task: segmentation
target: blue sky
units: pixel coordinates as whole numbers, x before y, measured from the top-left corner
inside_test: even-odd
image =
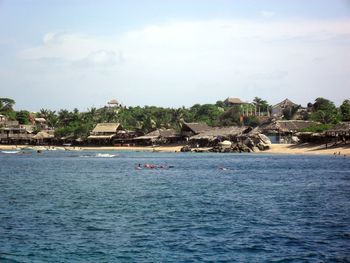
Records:
[[[196,103],[214,103],[229,96],[251,101],[256,95],[274,104],[287,97],[300,104],[305,104],[320,95],[340,104],[343,99],[350,97],[349,87],[350,79],[350,1],[340,0],[282,0],[259,1],[255,0],[233,1],[180,1],[32,1],[0,0],[0,96],[15,98],[17,109],[38,110],[42,108],[60,109],[77,107],[82,110],[92,106],[103,106],[108,99],[116,98],[126,105],[190,106]]]

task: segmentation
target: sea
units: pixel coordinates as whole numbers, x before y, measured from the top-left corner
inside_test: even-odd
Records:
[[[334,156],[243,154],[120,152],[64,151],[54,151],[9,153],[0,151],[0,262],[311,262],[350,262],[350,157]]]

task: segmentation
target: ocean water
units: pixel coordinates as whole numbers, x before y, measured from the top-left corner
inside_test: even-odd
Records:
[[[55,152],[12,154],[0,153],[0,262],[350,262],[350,157],[312,156],[232,154],[113,152]],[[139,164],[155,164],[166,168],[150,169],[134,169]]]

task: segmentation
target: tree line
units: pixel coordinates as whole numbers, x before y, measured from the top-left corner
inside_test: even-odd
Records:
[[[61,137],[71,135],[77,137],[86,138],[97,123],[108,122],[119,122],[125,129],[146,133],[158,128],[169,128],[180,129],[182,122],[204,122],[211,126],[222,126],[237,125],[258,126],[262,119],[255,115],[242,117],[242,113],[251,111],[251,107],[257,108],[262,112],[267,112],[271,113],[272,107],[267,101],[257,97],[256,96],[251,104],[230,107],[222,101],[218,101],[214,104],[196,104],[188,108],[184,107],[178,108],[168,108],[152,106],[120,107],[113,107],[91,108],[84,112],[80,112],[77,108],[71,111],[64,109],[57,111],[46,109],[42,109],[38,112],[34,114],[26,110],[14,111],[15,100],[8,98],[0,98],[0,114],[4,115],[10,120],[16,120],[21,124],[30,124],[35,116],[45,118],[49,127],[55,129],[56,136]],[[350,121],[350,100],[345,99],[338,109],[333,102],[324,98],[318,98],[312,103],[308,103],[307,108],[298,118],[320,122],[322,125],[312,128],[315,131],[326,129],[341,121]],[[283,112],[283,119],[293,119],[301,106],[291,108],[287,109]]]

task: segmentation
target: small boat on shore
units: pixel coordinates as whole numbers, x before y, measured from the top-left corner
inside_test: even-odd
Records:
[[[1,151],[2,153],[7,154],[16,154],[20,152],[21,151]]]

